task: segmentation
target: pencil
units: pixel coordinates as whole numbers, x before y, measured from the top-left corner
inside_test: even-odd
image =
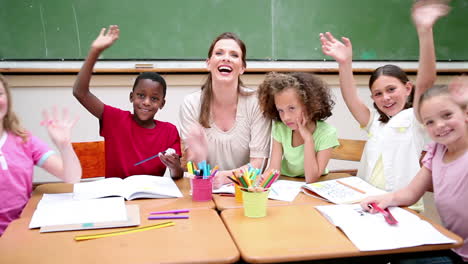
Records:
[[[345,183],[339,180],[336,181],[336,182],[341,184],[345,186],[354,190],[363,194],[367,193],[355,187]]]

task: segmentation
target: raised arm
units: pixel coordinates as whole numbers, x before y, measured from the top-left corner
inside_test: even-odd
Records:
[[[78,118],[71,118],[68,113],[68,109],[63,109],[61,117],[58,113],[55,107],[50,115],[48,111],[43,112],[43,120],[42,124],[46,126],[50,137],[60,152],[60,156],[56,155],[50,156],[44,163],[42,167],[47,171],[57,177],[68,183],[76,183],[81,179],[82,169],[78,158],[75,153],[71,144],[71,131]]]
[[[468,103],[468,76],[461,76],[455,78],[451,81],[449,85],[449,89],[452,95],[452,96],[456,102],[462,105],[467,105]]]
[[[370,117],[370,111],[369,109],[358,96],[357,89],[353,75],[352,66],[352,47],[351,42],[348,38],[342,37],[342,42],[334,38],[334,37],[329,31],[324,34],[320,33],[320,38],[322,45],[322,52],[326,55],[333,57],[339,63],[339,71],[340,87],[343,98],[348,108],[355,119],[360,125],[362,128],[368,124]]]
[[[436,70],[436,63],[435,52],[432,27],[437,20],[448,13],[451,8],[441,1],[419,1],[414,4],[412,11],[412,18],[416,28],[419,40],[419,64],[415,87],[415,93],[413,103],[413,109],[417,118],[421,122],[418,112],[420,96],[428,89],[434,85],[437,73]]]
[[[94,66],[100,54],[117,40],[119,36],[119,28],[115,25],[111,25],[106,33],[106,28],[102,28],[100,34],[92,44],[87,57],[78,75],[73,87],[73,94],[84,107],[92,114],[99,119],[101,119],[104,107],[103,102],[96,97],[89,89],[89,84]]]

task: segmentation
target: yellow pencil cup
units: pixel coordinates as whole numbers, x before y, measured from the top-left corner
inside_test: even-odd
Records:
[[[235,190],[235,201],[238,203],[242,203],[243,201],[242,196],[242,192],[240,188],[237,184],[234,184]]]
[[[244,214],[246,217],[257,218],[264,217],[266,216],[267,208],[267,202],[268,198],[269,190],[262,192],[250,192],[242,190],[242,196],[244,208]]]

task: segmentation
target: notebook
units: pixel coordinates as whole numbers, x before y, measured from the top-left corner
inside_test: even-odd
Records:
[[[350,204],[359,202],[367,196],[384,194],[386,192],[371,185],[360,178],[355,176],[336,179],[306,184],[302,186],[302,191],[306,194],[323,200],[329,202],[337,204]]]
[[[124,221],[128,220],[127,211],[123,197],[112,197],[101,199],[94,199],[78,200],[74,199],[72,193],[59,193],[57,194],[44,194],[42,198],[39,202],[29,224],[29,228],[37,228],[45,226],[51,226],[86,223],[111,222]]]
[[[385,221],[384,216],[380,213],[372,214],[363,210],[359,204],[347,204],[345,205],[328,205],[315,207],[327,220],[337,227],[341,229],[351,242],[361,251],[385,250],[431,244],[440,244],[455,243],[457,242],[445,236],[436,229],[428,222],[423,220],[417,215],[398,207],[392,207],[388,209],[398,222],[396,225],[390,225]]]
[[[89,182],[76,183],[73,190],[75,199],[88,199],[112,196],[119,196],[123,197],[127,200],[131,200],[141,198],[170,198],[183,197],[181,192],[171,177],[166,177],[146,175],[134,175],[136,176],[131,176],[124,179],[118,178],[107,178],[100,180]]]
[[[122,221],[99,222],[95,223],[89,222],[91,223],[73,224],[48,226],[41,227],[40,230],[41,233],[51,232],[66,231],[78,230],[99,229],[121,227],[136,226],[140,225],[140,216],[139,205],[134,204],[130,205],[126,205],[128,220]]]

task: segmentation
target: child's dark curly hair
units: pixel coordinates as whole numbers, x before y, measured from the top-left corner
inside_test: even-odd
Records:
[[[289,88],[293,88],[297,90],[297,93],[306,110],[305,117],[309,123],[321,120],[324,120],[332,115],[332,109],[335,104],[331,97],[328,85],[320,78],[314,74],[301,72],[287,73],[279,73],[273,72],[268,74],[267,74],[265,79],[258,89],[258,93],[259,103],[264,116],[269,119],[277,121],[281,121],[280,116],[276,108],[274,100],[275,95]]]

